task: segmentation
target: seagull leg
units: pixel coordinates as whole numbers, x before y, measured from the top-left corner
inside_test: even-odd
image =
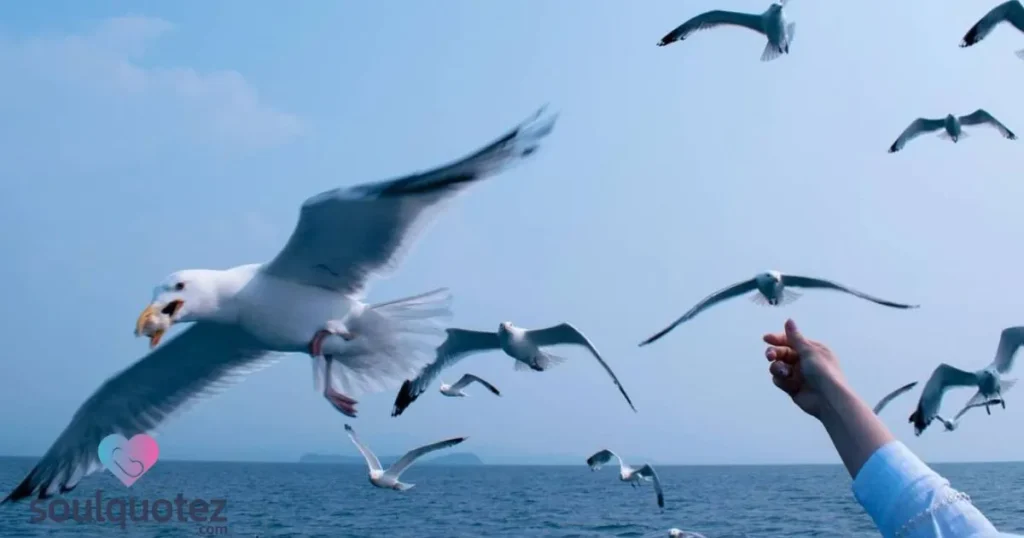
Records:
[[[325,356],[326,364],[326,381],[323,395],[334,408],[343,414],[356,419],[356,412],[355,405],[359,402],[335,390],[332,385],[331,369],[334,359],[330,356]]]
[[[318,330],[312,338],[308,346],[308,351],[311,357],[317,357],[323,355],[323,342],[325,338],[333,335],[341,337],[344,341],[350,341],[354,339],[353,333],[346,328],[341,322],[332,322],[327,323],[325,328]]]

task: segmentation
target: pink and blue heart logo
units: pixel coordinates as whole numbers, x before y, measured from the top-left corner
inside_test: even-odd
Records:
[[[98,446],[98,456],[104,467],[120,480],[124,485],[129,487],[153,466],[158,459],[159,449],[155,439],[143,433],[137,434],[130,440],[126,439],[123,435],[116,433],[104,438]]]

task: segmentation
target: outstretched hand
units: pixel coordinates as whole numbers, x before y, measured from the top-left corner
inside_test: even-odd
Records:
[[[764,354],[771,363],[769,368],[774,384],[789,395],[801,410],[819,419],[828,432],[837,451],[851,476],[855,477],[865,462],[877,449],[893,440],[891,433],[867,405],[853,391],[845,380],[836,357],[825,344],[805,338],[792,320],[787,320],[784,333],[765,334],[763,339],[769,346]]]
[[[820,419],[827,404],[826,393],[837,385],[845,383],[838,361],[830,349],[822,343],[805,338],[791,319],[786,321],[785,332],[765,334],[763,338],[768,345],[765,356],[771,363],[769,369],[774,384],[792,397],[793,401],[805,412]]]

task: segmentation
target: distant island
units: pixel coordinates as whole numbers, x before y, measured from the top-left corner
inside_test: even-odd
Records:
[[[484,465],[483,461],[473,453],[464,452],[446,454],[430,458],[426,458],[417,461],[417,465]],[[333,454],[314,454],[310,453],[301,455],[299,463],[341,464],[348,465],[365,465],[365,461],[362,456],[339,455]],[[388,466],[397,460],[402,456],[385,456],[379,458],[383,466]]]

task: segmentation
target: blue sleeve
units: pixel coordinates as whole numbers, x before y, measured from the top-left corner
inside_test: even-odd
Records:
[[[949,482],[924,463],[899,441],[893,441],[876,450],[859,471],[853,483],[853,493],[885,538],[953,538],[1011,536],[999,533],[983,514],[970,503],[969,496],[950,487]]]

